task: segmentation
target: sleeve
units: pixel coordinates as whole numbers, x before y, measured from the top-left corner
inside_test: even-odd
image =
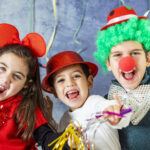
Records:
[[[38,144],[42,146],[42,150],[52,150],[53,146],[54,148],[55,142],[52,146],[48,147],[48,143],[49,144],[61,135],[63,133],[54,133],[52,129],[47,125],[49,124],[44,124],[42,125],[35,130],[33,134],[33,138]],[[68,150],[70,149],[68,145],[67,146],[67,142],[63,149],[64,150]]]
[[[64,131],[70,122],[71,118],[69,118],[68,113],[68,111],[66,111],[61,118],[59,123],[58,126],[58,132],[60,132]]]
[[[127,127],[129,125],[132,113],[129,113],[124,116],[126,117],[121,118],[121,119],[117,125],[112,125],[108,123],[108,125],[115,129],[121,129]],[[104,111],[104,108],[105,110],[108,106],[112,105],[115,105],[117,103],[115,102],[117,101],[113,100],[110,101],[103,98],[100,98],[102,99],[98,98],[101,99],[99,101],[98,103],[95,103],[95,109],[102,111]],[[126,106],[125,106],[126,108],[128,107]]]

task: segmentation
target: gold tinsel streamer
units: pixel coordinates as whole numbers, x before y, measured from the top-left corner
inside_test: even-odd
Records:
[[[71,141],[70,149],[73,150],[72,145],[72,139],[74,142],[76,150],[85,150],[85,147],[83,143],[83,136],[77,131],[76,131],[72,125],[72,121],[67,128],[61,136],[56,139],[48,145],[49,147],[55,143],[56,143],[52,150],[62,150],[65,144],[69,139],[70,137]]]

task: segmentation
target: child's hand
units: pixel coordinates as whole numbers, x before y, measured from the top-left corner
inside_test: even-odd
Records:
[[[115,99],[117,104],[116,105],[112,105],[106,108],[104,111],[105,112],[107,111],[115,113],[120,114],[120,110],[121,110],[123,105],[122,104],[122,103],[117,94],[114,94],[114,99]],[[120,121],[120,117],[115,115],[109,115],[111,114],[104,113],[104,118],[108,120],[111,125],[115,125]]]
[[[45,98],[43,99],[45,103],[46,106],[49,107],[50,110],[54,109],[53,108],[53,102],[50,98],[49,96],[45,96],[47,97],[43,97]]]
[[[76,149],[76,144],[74,143],[76,143],[74,138],[73,135],[69,135],[68,142],[69,147],[73,147],[71,148]],[[81,137],[83,132],[81,127],[77,126],[73,123],[71,123],[71,125],[75,131],[76,132],[80,133],[80,135]]]

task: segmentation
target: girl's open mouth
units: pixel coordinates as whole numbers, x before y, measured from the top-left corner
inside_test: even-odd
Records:
[[[6,90],[6,88],[4,86],[0,85],[0,94],[4,93]]]

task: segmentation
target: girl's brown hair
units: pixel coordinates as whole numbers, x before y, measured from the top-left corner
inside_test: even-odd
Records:
[[[52,116],[52,110],[47,109],[50,108],[52,109],[52,105],[51,101],[46,100],[45,101],[42,93],[40,75],[38,63],[38,59],[33,56],[32,55],[29,49],[29,48],[23,46],[18,44],[10,44],[0,48],[0,56],[7,53],[13,53],[18,56],[22,58],[26,63],[28,65],[29,71],[27,76],[27,80],[25,84],[26,86],[18,94],[23,96],[23,98],[21,102],[17,108],[15,112],[14,116],[16,119],[16,123],[19,123],[19,129],[18,133],[22,133],[22,137],[23,141],[28,140],[30,139],[34,130],[36,118],[35,117],[35,111],[37,107],[38,106],[51,127],[54,129],[53,124],[52,126],[53,121]],[[25,126],[25,130],[21,130],[24,128]]]

